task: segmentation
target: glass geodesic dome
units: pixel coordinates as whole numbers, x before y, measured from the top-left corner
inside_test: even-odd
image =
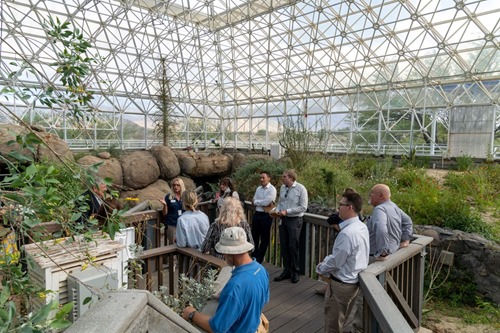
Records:
[[[500,3],[496,0],[475,1],[459,0],[349,0],[311,1],[261,0],[245,1],[145,0],[59,1],[1,0],[0,84],[0,117],[2,122],[24,121],[40,125],[66,139],[73,148],[101,147],[138,148],[161,144],[162,140],[154,130],[160,119],[164,83],[168,81],[168,104],[171,123],[170,144],[175,147],[209,147],[214,146],[265,149],[278,142],[286,129],[307,130],[311,135],[310,148],[324,151],[387,154],[411,154],[454,156],[499,157],[500,97]],[[16,92],[26,89],[41,91],[48,85],[61,89],[60,75],[52,65],[61,46],[52,42],[42,24],[50,17],[57,18],[80,30],[91,45],[89,52],[95,60],[86,84],[94,93],[92,115],[76,121],[66,109],[36,104],[36,97],[21,99]],[[23,66],[36,69],[19,76],[11,73]]]

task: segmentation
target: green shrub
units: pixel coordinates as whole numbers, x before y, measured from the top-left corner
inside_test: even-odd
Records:
[[[453,267],[452,266],[450,275],[446,278],[446,273],[443,271],[439,272],[442,276],[435,283],[439,285],[439,288],[433,289],[430,293],[431,297],[439,299],[439,300],[448,302],[452,306],[475,306],[476,302],[477,288],[472,274],[463,272]],[[430,277],[426,274],[424,277],[424,289],[428,288],[428,284]]]
[[[349,170],[347,160],[342,158],[330,158],[322,156],[312,156],[302,171],[298,176],[298,181],[306,186],[308,193],[310,202],[314,202],[316,198],[321,198],[321,201],[330,205],[328,206],[333,206],[336,201],[335,195],[342,193],[346,187],[351,187],[359,191],[356,187],[357,182],[354,179]]]
[[[377,159],[373,157],[369,156],[357,155],[350,155],[348,158],[348,165],[351,172],[353,176],[359,179],[364,179],[368,178],[372,176],[377,165]]]
[[[253,160],[243,165],[232,175],[237,185],[237,191],[244,194],[247,200],[251,200],[255,193],[256,188],[260,185],[260,173],[263,171],[269,172],[271,176],[271,182],[279,191],[279,186],[281,186],[281,176],[283,171],[288,167],[283,163],[267,160]]]
[[[467,155],[463,155],[463,156],[456,157],[457,165],[457,169],[460,171],[465,171],[470,170],[473,166],[474,162],[471,156]]]
[[[480,208],[491,206],[499,207],[500,180],[500,164],[488,164],[475,169],[474,171],[467,171],[462,173],[450,172],[445,179],[445,185],[463,196],[468,198],[472,203]]]

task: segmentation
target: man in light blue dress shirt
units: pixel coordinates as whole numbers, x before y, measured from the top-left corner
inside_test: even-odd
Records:
[[[390,200],[391,196],[390,188],[384,184],[378,184],[373,186],[369,194],[370,202],[374,207],[371,217],[367,220],[367,225],[370,235],[370,255],[374,256],[375,260],[385,260],[387,256],[394,253],[400,248],[404,248],[408,246],[413,234],[413,224],[411,218],[394,203]]]
[[[324,310],[325,332],[332,333],[342,333],[346,321],[354,306],[354,301],[360,289],[358,278],[359,273],[368,266],[370,238],[368,230],[365,224],[361,222],[358,216],[362,208],[362,197],[355,191],[351,189],[346,189],[339,203],[339,216],[342,221],[339,225],[340,231],[334,242],[332,254],[326,257],[316,268],[317,273],[329,279],[324,302],[325,306]]]
[[[290,169],[284,171],[282,177],[283,184],[280,190],[280,199],[276,211],[281,220],[279,229],[281,254],[283,262],[284,270],[279,276],[274,278],[274,281],[278,282],[289,278],[293,284],[299,282],[299,241],[303,220],[303,216],[307,209],[308,205],[308,194],[306,188],[301,184],[296,181],[297,175],[294,170]]]

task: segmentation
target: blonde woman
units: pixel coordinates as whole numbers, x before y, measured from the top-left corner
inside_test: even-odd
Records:
[[[183,206],[183,202],[181,196],[185,189],[184,181],[180,178],[173,178],[171,185],[171,191],[167,193],[164,199],[158,199],[163,206],[162,208],[162,212],[165,217],[164,223],[167,234],[168,243],[173,244],[175,239],[177,223],[179,216],[181,216],[184,211]]]
[[[226,197],[222,202],[219,216],[211,226],[201,247],[201,252],[210,254],[224,260],[224,256],[215,250],[215,245],[219,242],[222,232],[229,227],[240,227],[244,229],[247,236],[247,241],[253,245],[254,243],[251,233],[249,224],[246,222],[243,209],[239,199],[232,197]]]
[[[198,249],[200,249],[209,228],[209,220],[207,215],[200,211],[196,210],[198,202],[197,194],[191,190],[187,190],[182,193],[182,199],[184,211],[177,221],[176,236],[176,242],[178,247],[188,247]]]

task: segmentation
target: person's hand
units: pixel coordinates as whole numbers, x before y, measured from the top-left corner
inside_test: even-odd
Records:
[[[279,215],[282,216],[286,216],[287,215],[287,211],[285,210],[283,210],[279,212]]]
[[[408,247],[410,242],[409,240],[404,240],[406,241],[402,241],[400,244],[400,248],[404,248]]]
[[[188,320],[190,319],[188,317],[191,312],[196,311],[196,309],[195,308],[191,306],[188,306],[184,308],[183,311],[182,315],[183,319]]]
[[[377,256],[379,257],[375,257],[375,261],[386,261],[388,256]]]
[[[166,201],[162,198],[159,198],[158,200],[162,205],[166,206],[167,205]]]

